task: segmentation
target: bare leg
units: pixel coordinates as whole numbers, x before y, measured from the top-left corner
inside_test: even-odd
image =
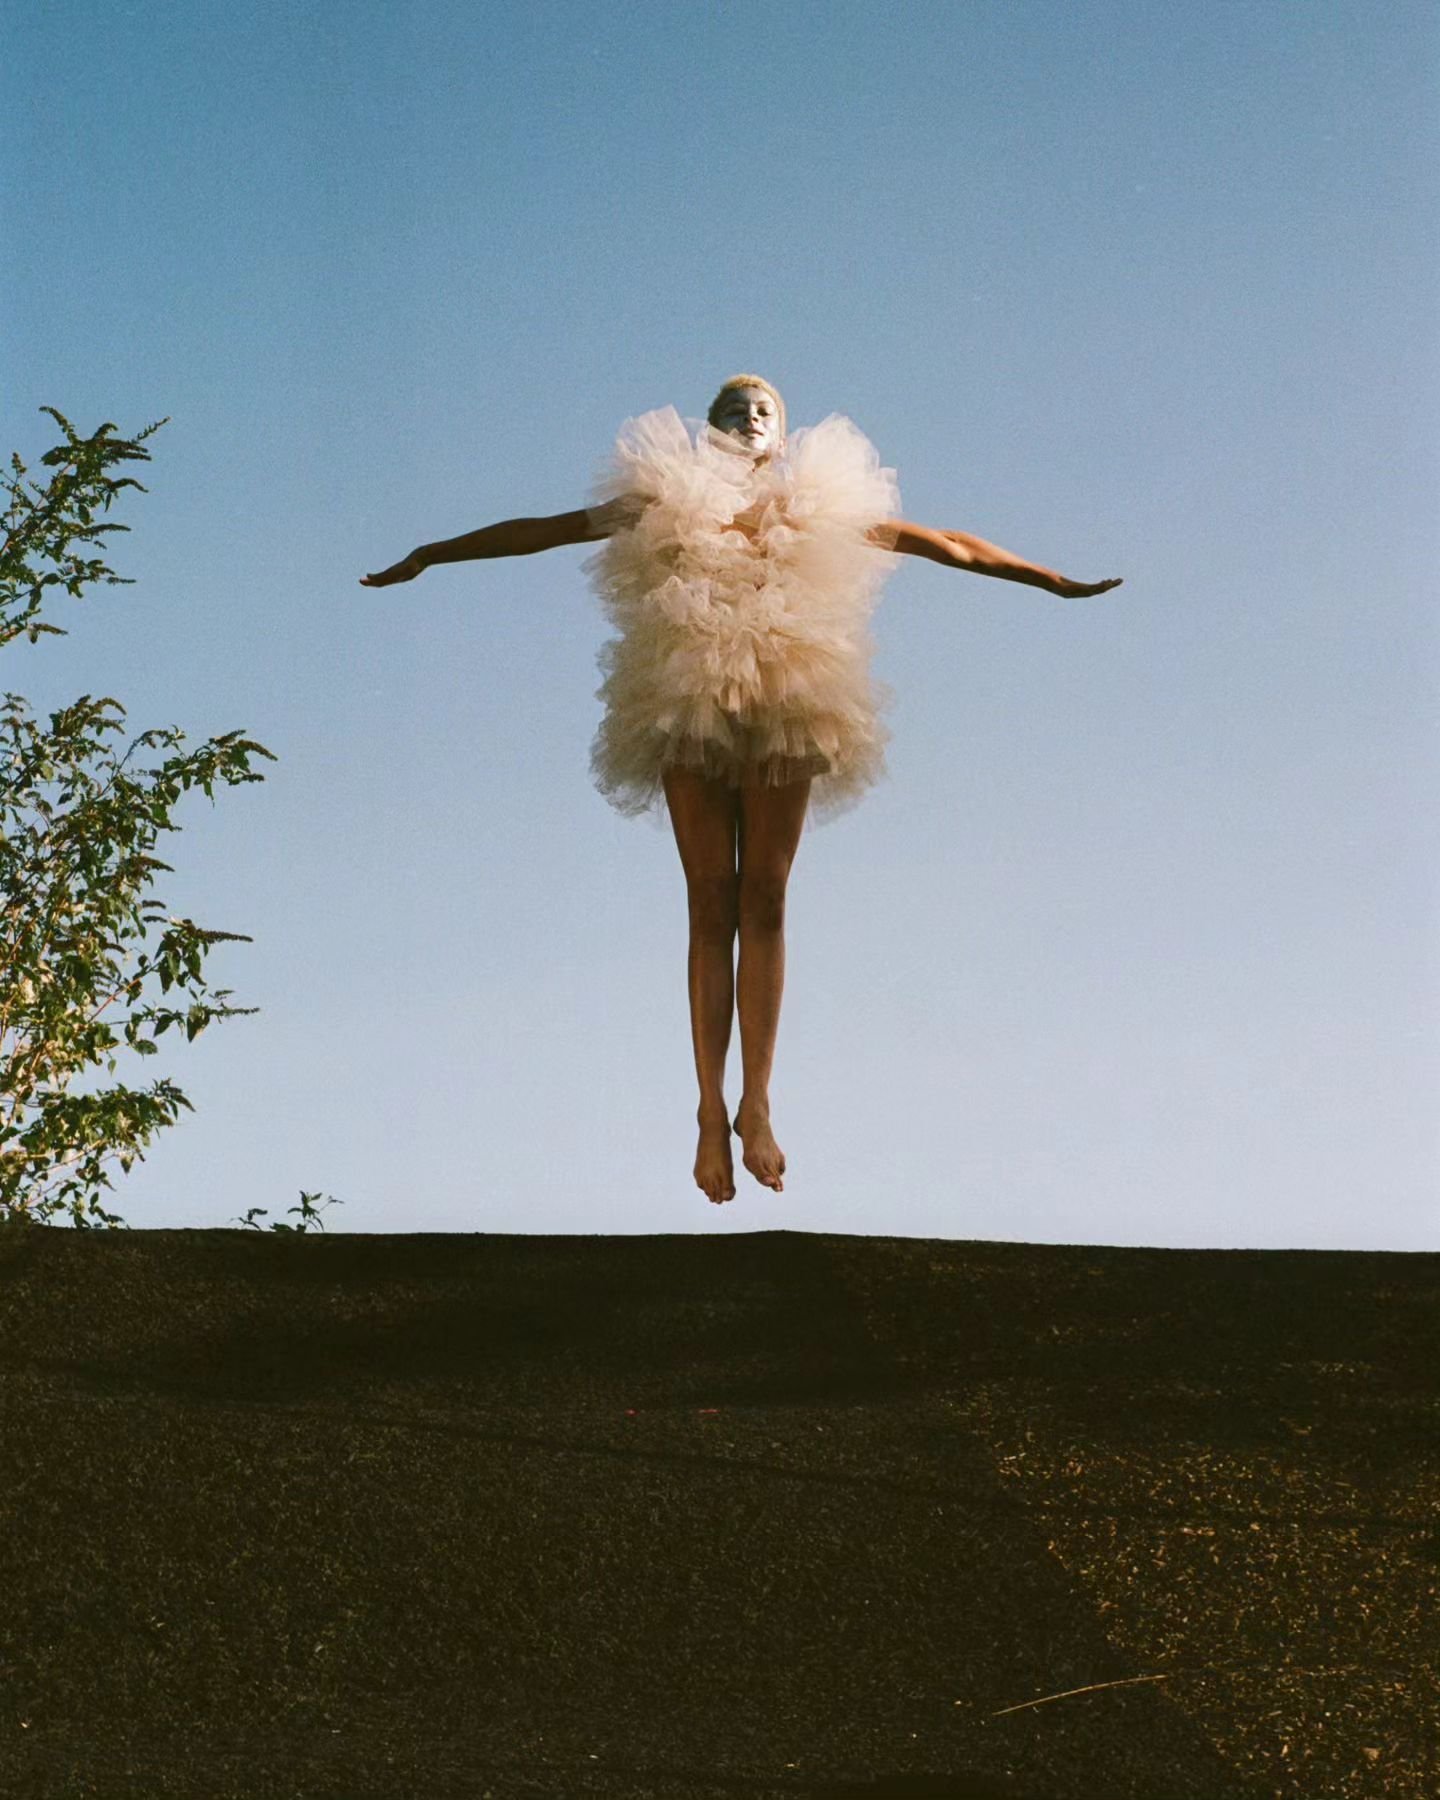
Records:
[[[664,775],[665,792],[686,877],[689,920],[688,983],[693,1051],[700,1095],[698,1112],[699,1138],[694,1173],[696,1183],[717,1205],[735,1197],[728,1112],[723,1084],[735,999],[734,949],[738,920],[738,875],[736,861],[737,791],[690,771],[674,769]]]
[[[810,780],[806,779],[781,786],[746,785],[741,794],[738,1005],[745,1087],[733,1127],[744,1143],[744,1165],[761,1184],[782,1192],[786,1160],[774,1137],[770,1121],[769,1091],[783,989],[785,958],[783,925],[786,887],[809,799]]]

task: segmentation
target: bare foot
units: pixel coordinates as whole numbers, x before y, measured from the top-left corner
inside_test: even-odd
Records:
[[[729,1142],[729,1124],[722,1113],[713,1119],[701,1118],[698,1149],[694,1170],[695,1182],[714,1204],[725,1203],[735,1197],[732,1159]]]
[[[783,1177],[786,1165],[784,1154],[776,1142],[770,1125],[768,1109],[749,1108],[742,1102],[734,1121],[734,1130],[742,1139],[744,1165],[761,1185],[769,1186],[778,1193],[783,1191]]]

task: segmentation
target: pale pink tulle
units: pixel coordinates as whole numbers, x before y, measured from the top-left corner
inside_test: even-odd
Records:
[[[605,713],[590,752],[595,784],[619,813],[667,822],[662,773],[675,764],[737,784],[812,778],[810,817],[818,825],[850,809],[885,773],[884,748],[891,735],[879,716],[894,694],[870,675],[869,620],[881,586],[899,558],[866,542],[868,528],[899,513],[897,482],[863,434],[840,414],[791,434],[785,458],[758,468],[731,439],[666,407],[626,422],[591,500],[599,524],[618,527],[584,566],[617,633],[599,652]],[[737,514],[750,523],[753,537],[733,525]]]

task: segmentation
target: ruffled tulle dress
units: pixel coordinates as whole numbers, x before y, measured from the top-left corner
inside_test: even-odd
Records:
[[[899,513],[897,480],[854,424],[839,414],[791,434],[784,455],[758,465],[736,440],[667,407],[627,421],[593,491],[589,509],[592,535],[610,534],[584,565],[617,636],[600,648],[602,718],[589,758],[596,786],[618,812],[668,824],[663,772],[676,765],[728,782],[777,785],[811,777],[809,818],[818,825],[850,809],[885,773],[884,748],[891,734],[879,715],[893,702],[893,690],[871,677],[869,622],[880,588],[899,558],[866,541],[869,528]]]

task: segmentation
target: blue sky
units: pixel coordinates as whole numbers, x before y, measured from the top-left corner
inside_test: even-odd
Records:
[[[255,938],[215,955],[211,974],[260,1014],[216,1028],[163,1064],[197,1106],[118,1187],[112,1204],[133,1226],[214,1225],[322,1189],[338,1230],[623,1233],[787,1229],[1056,1242],[1410,1248],[1434,1245],[1440,1161],[1434,582],[1439,18],[1428,4],[847,4],[149,4],[29,7],[8,27],[2,447],[38,454],[55,404],[81,427],[169,418],[112,560],[136,581],[54,614],[71,635],[9,650],[2,683],[46,707],[86,690],[117,693],[135,729],[174,722],[196,737],[242,725],[280,757],[263,784],[193,804],[160,891],[173,910]],[[356,582],[424,540],[579,503],[622,418],[667,402],[694,416],[735,368],[759,368],[784,391],[792,425],[845,412],[898,470],[906,517],[975,532],[1083,580],[1123,574],[1124,588],[1086,602],[907,562],[877,611],[875,674],[896,689],[889,779],[854,812],[804,837],[789,887],[787,981],[771,1104],[790,1167],[782,1197],[737,1174],[737,1201],[717,1210],[693,1187],[695,1085],[685,993],[685,889],[672,839],[613,813],[588,782],[603,622],[574,550],[445,568],[381,593]]]

